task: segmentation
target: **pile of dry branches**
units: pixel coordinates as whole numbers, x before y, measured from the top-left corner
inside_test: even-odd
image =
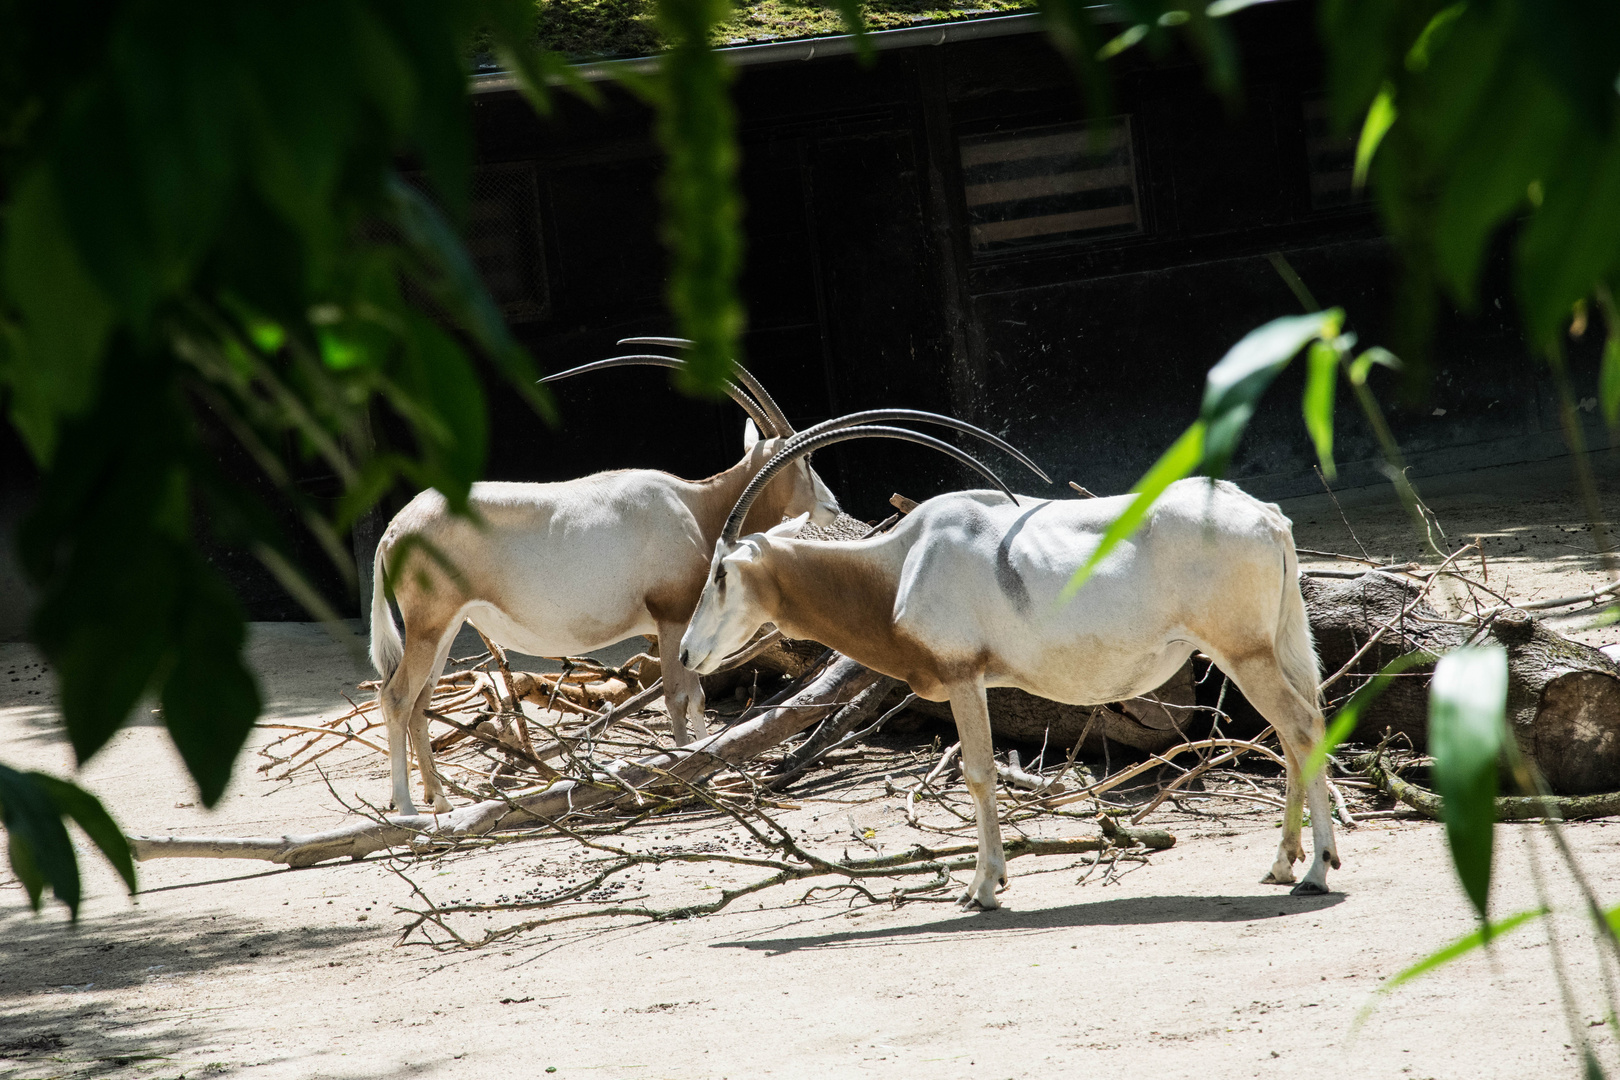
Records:
[[[617,668],[588,658],[563,658],[556,673],[513,671],[500,647],[455,663],[432,694],[433,745],[449,789],[472,802],[447,814],[387,815],[364,803],[348,804],[353,823],[324,833],[262,838],[133,837],[137,857],[248,857],[296,866],[387,851],[413,891],[401,940],[438,948],[476,946],[583,919],[676,919],[717,912],[746,896],[794,882],[817,881],[803,899],[838,895],[867,904],[954,900],[974,860],[972,803],[961,780],[957,746],[886,735],[883,727],[914,704],[903,686],[830,651],[806,666],[803,656],[771,657],[784,643],[772,632],[731,658],[736,698],[721,704],[722,731],[689,747],[672,746],[655,657],[643,653]],[[1117,769],[1104,736],[1102,768],[1080,758],[1101,708],[1055,752],[1043,745],[1028,762],[1014,749],[999,759],[1001,819],[1009,856],[1076,856],[1063,867],[1106,883],[1175,841],[1167,830],[1143,826],[1154,814],[1181,823],[1277,820],[1284,806],[1284,761],[1269,727],[1248,738],[1223,676],[1214,704],[1175,705],[1175,743],[1156,752],[1126,751]],[[1341,701],[1392,656],[1419,648],[1434,653],[1494,634],[1516,652],[1515,677],[1543,688],[1572,673],[1620,676],[1612,661],[1543,629],[1527,612],[1590,607],[1612,601],[1619,586],[1558,600],[1516,604],[1464,562],[1478,547],[1465,543],[1429,569],[1325,552],[1302,552],[1363,565],[1354,571],[1314,570],[1304,589],[1324,655],[1327,697]],[[1345,750],[1327,766],[1335,816],[1348,829],[1369,818],[1438,814],[1438,800],[1415,781],[1427,763],[1408,734],[1405,752],[1390,751],[1399,724],[1383,724],[1384,741],[1371,752]],[[497,845],[548,840],[553,849],[533,888],[487,900],[436,901],[416,883],[411,866]],[[376,703],[350,701],[351,710],[319,725],[266,724],[285,733],[260,750],[272,780],[323,767],[342,749],[348,762],[385,752]],[[1620,795],[1503,808],[1507,818],[1620,812]],[[674,827],[712,827],[727,822],[733,839],[666,843]],[[500,912],[520,916],[503,926],[486,923]],[[1362,590],[1353,604],[1334,597],[1351,587]],[[655,890],[647,873],[671,869]],[[1420,693],[1425,676],[1404,677]]]

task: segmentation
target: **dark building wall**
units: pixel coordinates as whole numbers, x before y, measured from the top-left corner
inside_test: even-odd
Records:
[[[1322,86],[1309,3],[1261,6],[1236,16],[1246,73],[1241,103],[1234,110],[1208,90],[1197,64],[1129,55],[1118,76],[1115,111],[1130,118],[1141,232],[975,255],[969,242],[960,140],[1084,119],[1072,76],[1040,34],[882,53],[869,69],[848,57],[741,69],[737,76],[748,238],[746,359],[799,422],[840,411],[895,404],[955,412],[1018,441],[1055,474],[1101,491],[1123,491],[1195,415],[1205,372],[1246,331],[1299,305],[1265,256],[1282,251],[1324,303],[1343,305],[1363,343],[1389,342],[1393,259],[1365,202],[1313,209],[1309,111]],[[554,124],[535,119],[509,94],[478,101],[480,141],[486,160],[535,159],[541,176],[552,302],[548,317],[519,328],[547,369],[609,354],[617,336],[670,330],[661,297],[664,263],[656,232],[657,155],[645,110],[612,92],[605,112],[569,105]],[[1478,315],[1446,317],[1436,340],[1434,400],[1397,407],[1391,379],[1374,376],[1418,473],[1555,454],[1561,448],[1548,380],[1531,365],[1508,310],[1505,259],[1498,257]],[[598,375],[559,388],[565,427],[549,433],[508,405],[498,424],[492,475],[553,479],[616,465],[653,465],[696,476],[734,461],[740,414],[731,406],[696,403],[673,394],[662,372]],[[855,444],[818,455],[818,463],[856,514],[875,518],[895,489],[919,497],[968,481],[954,466],[916,448]],[[1299,372],[1288,372],[1260,409],[1233,472],[1259,494],[1275,496],[1315,489],[1314,456],[1299,420]],[[1345,483],[1378,483],[1375,445],[1350,400],[1340,400],[1338,448]],[[1572,359],[1585,397],[1595,376],[1595,342],[1575,343]]]
[[[1247,330],[1300,308],[1265,256],[1282,251],[1323,303],[1343,305],[1363,343],[1390,341],[1391,253],[1365,203],[1313,204],[1311,104],[1322,88],[1310,3],[1260,5],[1235,15],[1246,75],[1241,104],[1233,110],[1208,90],[1196,63],[1127,53],[1119,65],[1115,111],[1128,118],[1140,231],[974,253],[962,147],[976,140],[1085,119],[1073,78],[1041,34],[883,52],[869,68],[848,57],[744,67],[736,75],[748,246],[742,288],[749,309],[744,358],[801,427],[837,412],[894,404],[952,412],[1017,441],[1061,482],[1070,478],[1104,494],[1125,490],[1196,414],[1205,372]],[[518,177],[526,186],[525,294],[514,308],[514,330],[548,372],[613,354],[619,337],[674,332],[663,301],[666,261],[658,231],[660,156],[646,107],[605,84],[601,107],[563,96],[553,116],[539,119],[514,93],[477,94],[472,109],[483,179]],[[492,421],[490,479],[558,480],[615,467],[654,467],[697,478],[730,466],[739,454],[743,414],[730,402],[693,401],[673,391],[667,373],[653,368],[584,376],[555,386],[562,424],[551,430],[487,372]],[[1476,315],[1445,315],[1436,338],[1433,400],[1397,407],[1392,381],[1380,372],[1374,381],[1417,474],[1555,455],[1563,450],[1550,383],[1527,355],[1511,313],[1508,259],[1498,250]],[[977,481],[937,455],[905,444],[858,442],[819,453],[815,463],[857,517],[882,517],[892,491],[919,498]],[[1259,409],[1232,472],[1266,498],[1319,489],[1298,407],[1301,371],[1287,372]],[[1382,482],[1366,425],[1342,393],[1337,413],[1342,485]],[[222,551],[217,557],[259,619],[304,617],[255,563]],[[1594,394],[1597,342],[1571,345],[1579,396]],[[355,608],[311,542],[305,557],[341,609]],[[1035,492],[1039,483],[986,453],[1019,488]],[[389,513],[414,493],[392,492]],[[8,494],[0,519],[22,504]],[[1607,444],[1592,417],[1592,444]],[[402,436],[380,424],[381,442]]]

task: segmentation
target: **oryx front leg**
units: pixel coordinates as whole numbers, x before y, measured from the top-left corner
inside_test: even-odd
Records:
[[[1007,884],[1006,866],[996,803],[996,774],[990,723],[984,686],[976,679],[971,683],[952,686],[949,697],[960,740],[963,771],[975,808],[978,848],[974,878],[962,900],[963,904],[977,904],[985,910],[998,908],[997,888]]]
[[[1301,836],[1303,813],[1307,795],[1312,819],[1314,852],[1310,868],[1292,891],[1297,895],[1328,893],[1327,871],[1340,865],[1332,823],[1330,799],[1323,770],[1306,787],[1302,782],[1302,767],[1314,746],[1325,735],[1321,713],[1310,707],[1288,685],[1279,666],[1269,656],[1236,665],[1232,676],[1242,693],[1275,728],[1286,760],[1287,788],[1283,828],[1277,859],[1264,882],[1284,884],[1294,881],[1293,862],[1305,859]]]
[[[679,655],[685,624],[660,621],[657,625],[660,661],[666,707],[671,722],[674,740],[678,746],[706,737],[705,699],[699,676],[681,663]]]

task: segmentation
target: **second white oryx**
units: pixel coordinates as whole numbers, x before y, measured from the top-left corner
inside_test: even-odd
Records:
[[[739,367],[727,392],[751,417],[739,463],[700,482],[646,469],[610,471],[562,483],[477,482],[471,488],[469,516],[452,514],[444,497],[432,489],[417,496],[390,523],[377,548],[371,614],[371,657],[383,680],[378,697],[388,730],[393,804],[401,813],[413,813],[406,753],[407,733],[416,756],[426,799],[437,812],[450,808],[433,762],[425,712],[455,636],[465,620],[499,644],[528,655],[552,656],[581,654],[641,633],[659,636],[666,705],[678,743],[705,734],[703,693],[697,677],[677,659],[679,639],[705,582],[710,551],[742,491],[795,432],[783,412],[753,376]],[[747,518],[752,529],[764,529],[796,515],[826,525],[836,519],[839,504],[805,459],[757,487]],[[635,364],[680,367],[682,360],[656,355],[615,357],[550,376],[549,381],[588,371]],[[995,437],[948,418],[913,413],[911,418],[961,428],[1004,446]],[[390,583],[404,623],[403,641],[387,604]],[[681,344],[669,339],[631,339],[633,343]],[[914,441],[944,445],[911,432]]]
[[[995,800],[996,777],[985,688],[1010,685],[1056,701],[1086,705],[1129,699],[1160,686],[1197,649],[1212,657],[1277,731],[1287,762],[1287,796],[1281,845],[1266,882],[1292,883],[1294,862],[1302,859],[1303,763],[1323,735],[1318,663],[1302,599],[1290,523],[1281,512],[1223,481],[1184,480],[1169,487],[1136,534],[1108,554],[1073,601],[1060,600],[1067,581],[1086,562],[1131,497],[1050,501],[980,490],[943,495],[922,503],[892,531],[865,540],[809,543],[795,539],[800,519],[748,536],[746,525],[754,500],[773,475],[824,444],[858,436],[859,428],[798,435],[750,482],[729,517],[711,559],[709,580],[681,644],[681,662],[702,673],[769,621],[790,637],[812,639],[909,685],[922,698],[950,703],[961,741],[964,774],[975,804],[978,833],[977,870],[963,901],[994,909],[1007,876]],[[1339,864],[1325,779],[1320,774],[1308,785],[1315,858],[1295,893],[1325,893],[1327,870]]]

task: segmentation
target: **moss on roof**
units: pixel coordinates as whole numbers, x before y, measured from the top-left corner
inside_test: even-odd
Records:
[[[542,46],[578,59],[651,55],[662,50],[665,44],[654,21],[653,0],[539,0],[539,35]],[[792,0],[735,0],[732,16],[715,31],[714,44],[720,47],[847,33],[841,18],[834,8]],[[1033,0],[865,0],[862,6],[869,29],[879,30],[1021,12],[1034,9]]]

